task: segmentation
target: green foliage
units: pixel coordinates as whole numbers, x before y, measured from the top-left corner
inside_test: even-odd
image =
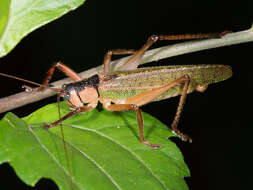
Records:
[[[50,104],[38,110],[25,118],[21,119],[11,113],[7,113],[5,117],[0,121],[0,163],[7,162],[12,166],[17,174],[26,184],[34,186],[41,178],[48,178],[54,180],[61,190],[71,189],[71,183],[74,190],[83,189],[147,189],[166,189],[181,190],[188,189],[183,177],[189,176],[189,171],[183,159],[182,155],[174,143],[166,138],[174,136],[168,128],[156,119],[145,113],[143,114],[144,118],[144,133],[146,140],[154,143],[161,144],[162,148],[154,150],[142,144],[139,139],[138,127],[135,112],[109,112],[105,110],[100,112],[95,109],[89,113],[76,115],[63,122],[64,133],[71,172],[69,174],[62,137],[59,126],[47,130],[43,127],[43,123],[50,123],[58,119],[58,112],[56,104]],[[0,0],[0,57],[2,57],[12,50],[21,39],[37,28],[55,19],[76,8],[82,4],[85,0]],[[61,103],[61,115],[68,113],[69,109],[66,103]]]
[[[82,4],[86,0],[1,0],[0,3],[0,57],[2,57],[14,48],[21,39],[34,30],[43,25],[55,19],[56,19],[70,11],[75,9]]]
[[[80,189],[144,189],[166,189],[181,190],[188,189],[183,177],[189,175],[188,169],[179,150],[173,142],[166,138],[174,136],[169,128],[148,114],[144,113],[144,135],[146,140],[156,143],[161,144],[162,148],[154,150],[142,144],[139,139],[138,127],[136,117],[136,112],[110,112],[105,110],[99,111],[95,109],[89,113],[76,115],[64,121],[63,126],[70,166],[73,185],[75,190]],[[11,113],[6,114],[0,123],[0,163],[7,162],[14,168],[18,176],[27,184],[34,185],[41,177],[53,179],[61,190],[66,189],[70,189],[70,179],[66,164],[66,159],[61,135],[59,126],[46,130],[43,126],[43,122],[50,123],[58,119],[57,104],[50,104],[40,109],[23,119],[23,120]],[[66,103],[61,103],[61,115],[68,113],[69,109]]]

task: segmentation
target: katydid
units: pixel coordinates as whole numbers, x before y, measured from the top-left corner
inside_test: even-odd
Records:
[[[209,84],[225,80],[232,76],[232,72],[231,67],[224,65],[192,65],[170,66],[150,67],[138,68],[145,51],[154,43],[158,40],[176,40],[202,38],[217,38],[222,37],[224,33],[218,34],[206,34],[184,35],[155,35],[151,36],[143,47],[139,51],[121,49],[108,51],[104,59],[104,65],[103,72],[84,79],[80,78],[72,69],[60,62],[53,65],[49,70],[44,82],[40,84],[17,77],[1,73],[0,75],[22,81],[39,86],[41,88],[32,88],[25,85],[26,91],[41,91],[46,88],[56,91],[58,94],[58,107],[60,96],[66,100],[72,111],[60,118],[60,108],[59,111],[59,120],[49,124],[43,124],[48,129],[60,124],[68,170],[70,178],[71,189],[74,189],[71,175],[63,129],[61,125],[62,121],[78,113],[87,112],[95,108],[100,101],[105,109],[112,111],[119,111],[136,110],[139,129],[139,136],[140,140],[143,144],[155,149],[159,148],[160,144],[154,144],[145,140],[143,133],[143,120],[140,106],[144,105],[150,102],[165,99],[179,95],[181,95],[176,113],[171,127],[173,132],[177,134],[182,140],[192,142],[191,138],[179,131],[177,127],[183,107],[187,94],[193,92],[194,90],[202,92],[206,89]],[[60,88],[54,88],[47,85],[56,68],[63,72],[74,81],[73,83],[65,84]],[[111,71],[110,64],[112,54],[134,54],[116,71]]]
[[[182,140],[192,142],[191,138],[179,131],[177,127],[187,94],[195,90],[202,92],[206,89],[209,84],[225,80],[232,76],[232,72],[231,67],[223,65],[191,65],[173,66],[151,67],[138,68],[144,53],[152,44],[159,40],[174,40],[204,38],[217,38],[221,37],[226,33],[218,34],[167,35],[154,35],[149,38],[144,46],[139,51],[120,49],[110,51],[105,55],[103,72],[84,79],[80,78],[74,71],[59,61],[51,67],[42,85],[32,82],[31,83],[40,86],[40,89],[35,89],[25,86],[27,90],[41,90],[45,88],[49,88],[48,83],[56,68],[63,72],[74,81],[73,83],[65,84],[60,89],[50,88],[58,92],[58,97],[63,97],[69,105],[72,111],[58,120],[50,124],[43,124],[47,128],[52,128],[59,124],[64,120],[80,112],[87,112],[95,108],[99,101],[108,111],[119,111],[136,110],[139,129],[139,138],[142,143],[155,149],[159,148],[160,145],[149,142],[144,139],[143,130],[143,121],[140,106],[144,105],[150,102],[165,99],[179,95],[181,95],[175,117],[171,127],[174,133],[176,133]],[[111,71],[110,66],[111,56],[114,54],[134,54],[116,71]],[[0,75],[17,79],[23,80],[19,78],[0,73]],[[22,81],[29,82],[27,80]]]

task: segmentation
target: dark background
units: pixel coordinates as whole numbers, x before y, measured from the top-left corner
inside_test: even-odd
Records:
[[[219,0],[205,1],[201,0],[187,1],[116,1],[110,1],[88,0],[83,6],[59,19],[40,28],[23,39],[12,52],[0,60],[2,72],[25,78],[37,82],[41,82],[48,68],[55,62],[61,60],[77,72],[102,64],[105,52],[110,49],[125,48],[139,49],[152,34],[174,34],[216,32],[227,30],[238,31],[248,29],[253,21],[252,9],[253,1],[223,1]],[[180,56],[167,59],[158,63],[167,64],[226,64],[232,66],[234,74],[231,79],[211,86],[205,93],[194,93],[188,96],[184,111],[179,125],[182,129],[193,137],[194,141],[190,144],[175,140],[182,151],[191,172],[191,177],[186,179],[190,189],[247,189],[252,188],[252,150],[251,93],[252,89],[251,80],[252,56],[253,43],[238,45],[208,50]],[[178,97],[163,101],[143,106],[143,110],[155,116],[168,125],[171,123],[178,103]],[[20,180],[15,179],[15,174],[8,164],[2,164],[0,168],[2,187],[14,188],[17,184],[20,189],[33,189],[25,186]],[[23,83],[9,79],[1,78],[1,97],[22,91],[21,87]],[[20,116],[24,116],[44,105],[56,101],[56,96],[12,111]],[[38,189],[56,189],[52,181],[42,180],[34,187]],[[170,43],[158,43],[153,47],[157,47]],[[59,79],[64,76],[59,74],[53,79]]]

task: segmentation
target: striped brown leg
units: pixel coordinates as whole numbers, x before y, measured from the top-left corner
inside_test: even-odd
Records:
[[[74,110],[70,112],[64,116],[62,117],[58,120],[50,124],[48,124],[44,123],[44,126],[46,129],[54,127],[57,125],[63,123],[61,122],[69,118],[78,113],[85,112],[87,112],[93,109],[94,109],[94,107],[86,106],[82,106],[84,107],[77,108]]]
[[[111,59],[112,55],[121,55],[132,54],[136,51],[131,49],[130,50],[122,49],[114,49],[116,50],[111,50],[107,52],[104,58],[104,66],[103,70],[106,74],[106,72],[110,72],[111,70],[110,65],[111,67]]]
[[[139,127],[140,139],[143,144],[150,146],[154,149],[158,148],[160,146],[156,144],[153,144],[144,140],[143,131],[143,122],[142,115],[141,111],[139,107],[149,102],[158,97],[169,90],[170,89],[179,84],[184,83],[184,87],[183,88],[175,118],[172,124],[172,129],[183,141],[187,141],[188,139],[191,143],[191,139],[186,135],[181,132],[177,127],[186,97],[187,92],[190,80],[189,76],[188,75],[184,75],[178,79],[173,81],[166,85],[143,92],[132,97],[128,98],[125,100],[125,104],[114,104],[107,106],[109,105],[104,104],[105,108],[111,111],[120,111],[133,110],[137,110],[137,118]]]
[[[67,66],[64,64],[60,62],[58,62],[52,65],[52,66],[48,71],[44,81],[42,84],[45,85],[47,85],[53,74],[55,70],[55,68],[59,69],[60,70],[64,73],[70,78],[74,81],[80,81],[81,79],[76,72],[75,72]],[[40,87],[40,91],[44,89],[43,87]]]
[[[181,40],[194,39],[213,38],[220,38],[226,34],[226,33],[230,33],[226,31],[227,32],[218,33],[214,33],[192,34],[174,35],[152,35],[147,41],[142,48],[135,52],[124,64],[120,69],[121,70],[133,70],[137,68],[140,63],[143,56],[146,50],[153,44],[157,41],[160,40],[169,40],[167,41],[176,40]]]
[[[143,130],[143,119],[141,110],[137,105],[131,104],[111,104],[113,105],[105,106],[105,107],[107,110],[112,111],[123,111],[136,110],[137,112],[137,118],[139,129],[139,133],[141,142],[145,145],[152,147],[154,149],[156,149],[160,147],[160,145],[149,142],[144,139]]]
[[[60,62],[56,62],[58,63],[53,64],[51,68],[49,69],[45,78],[42,84],[42,85],[44,85],[39,88],[33,88],[29,86],[25,85],[22,87],[26,89],[26,91],[30,92],[31,91],[42,91],[46,88],[43,86],[47,86],[55,70],[55,68],[59,69],[60,70],[64,73],[70,78],[74,81],[80,81],[81,79],[77,74],[76,72],[75,72],[67,66],[64,64]]]

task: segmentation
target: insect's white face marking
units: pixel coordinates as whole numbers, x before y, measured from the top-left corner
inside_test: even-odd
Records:
[[[71,90],[69,93],[72,95],[75,95],[76,93],[76,91],[75,90]]]

